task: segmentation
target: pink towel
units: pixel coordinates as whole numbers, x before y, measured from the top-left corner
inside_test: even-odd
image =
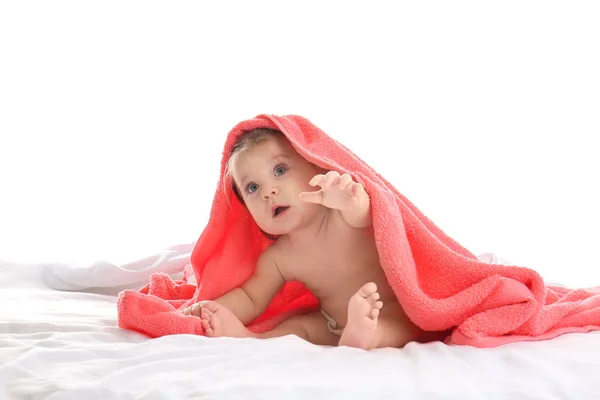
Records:
[[[137,331],[153,337],[171,334],[204,334],[198,318],[183,315],[178,311],[202,299],[214,299],[245,282],[251,275],[260,252],[270,244],[253,221],[247,210],[236,199],[223,175],[226,158],[237,137],[245,130],[263,127],[281,130],[300,154],[310,161],[324,168],[350,174],[365,187],[371,198],[374,232],[382,266],[396,295],[410,319],[426,331],[451,331],[446,343],[484,347],[492,347],[511,342],[548,339],[567,332],[584,332],[600,329],[600,289],[571,289],[546,286],[539,274],[526,267],[485,264],[442,231],[389,183],[348,149],[328,136],[306,119],[298,116],[260,115],[253,119],[241,122],[230,131],[225,141],[220,177],[215,193],[209,221],[196,244],[183,281],[174,282],[165,274],[153,275],[149,284],[139,291],[126,290],[119,295],[118,320],[120,327]],[[259,332],[269,329],[291,315],[318,307],[318,300],[296,281],[285,285],[262,315],[248,326],[252,331]]]

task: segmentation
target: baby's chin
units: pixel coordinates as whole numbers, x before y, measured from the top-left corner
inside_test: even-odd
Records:
[[[278,236],[285,235],[291,233],[287,230],[277,229],[273,229],[265,228],[261,227],[262,232],[270,236]]]
[[[280,236],[293,234],[297,230],[301,227],[294,224],[286,224],[286,226],[268,226],[260,227],[263,232],[264,233],[269,236],[275,236],[279,237]]]

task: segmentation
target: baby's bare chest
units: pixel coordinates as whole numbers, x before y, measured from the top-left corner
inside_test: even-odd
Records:
[[[371,233],[367,230],[352,229],[339,232],[329,232],[300,248],[294,248],[287,257],[286,268],[293,279],[303,282],[314,294],[318,296],[342,285],[352,287],[357,285],[361,286],[363,281],[380,269],[378,256],[375,244]]]

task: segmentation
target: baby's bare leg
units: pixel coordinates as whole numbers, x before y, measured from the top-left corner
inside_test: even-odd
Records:
[[[327,321],[319,311],[314,313],[296,316],[289,318],[273,329],[263,333],[257,334],[256,337],[263,338],[267,338],[278,337],[292,334],[297,336],[316,345],[337,346],[340,337],[330,332],[327,326]]]
[[[413,341],[423,341],[425,332],[421,330],[415,325],[410,320],[406,315],[397,301],[385,304],[381,311],[377,328],[370,348],[380,348],[389,347],[400,348]]]
[[[397,301],[389,302],[383,305],[379,300],[376,285],[372,282],[363,286],[350,300],[348,311],[348,322],[338,345],[367,349],[389,347],[399,348],[412,341],[421,341],[438,340],[442,337],[440,333],[426,333],[413,324],[406,315]]]
[[[211,337],[242,337],[273,338],[293,334],[314,344],[336,346],[340,338],[328,330],[325,318],[319,312],[309,314],[290,317],[271,330],[263,333],[254,333],[247,329],[235,315],[228,309],[222,305],[212,301],[208,301],[203,304],[201,313],[202,323],[207,335]]]

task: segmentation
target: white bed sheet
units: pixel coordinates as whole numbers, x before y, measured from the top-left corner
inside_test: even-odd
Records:
[[[107,289],[84,292],[67,292],[50,289],[42,281],[38,270],[29,266],[0,263],[0,399],[229,399],[337,398],[476,399],[600,399],[600,333],[562,335],[554,340],[531,343],[517,343],[493,349],[478,349],[466,347],[452,347],[442,344],[410,344],[403,349],[381,349],[368,352],[349,348],[330,348],[311,345],[294,336],[266,340],[221,338],[213,339],[190,335],[179,335],[150,339],[138,333],[119,329],[116,325],[116,297]]]

